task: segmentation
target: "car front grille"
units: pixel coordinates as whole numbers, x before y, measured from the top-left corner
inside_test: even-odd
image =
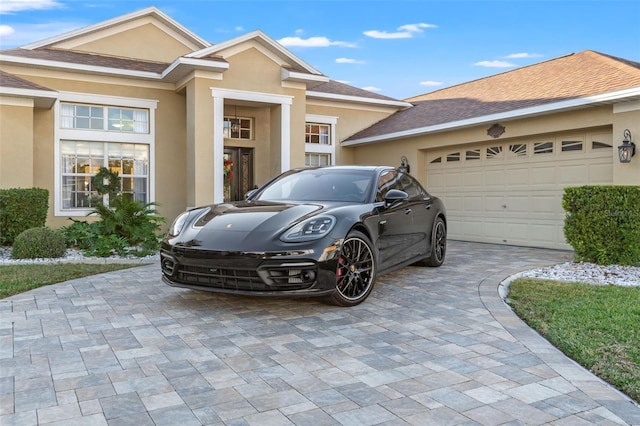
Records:
[[[316,272],[316,266],[314,262],[268,263],[257,257],[251,257],[225,256],[218,252],[206,256],[200,251],[195,257],[188,256],[188,252],[182,251],[179,258],[162,253],[161,258],[162,271],[170,281],[184,285],[232,291],[251,291],[255,292],[300,290],[308,288],[315,282]]]

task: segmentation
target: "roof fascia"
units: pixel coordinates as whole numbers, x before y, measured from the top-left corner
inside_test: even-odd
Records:
[[[194,57],[199,58],[213,54],[215,54],[223,50],[245,42],[254,39],[275,51],[279,54],[287,58],[312,74],[322,75],[322,73],[298,57],[294,55],[288,50],[260,30],[256,30],[240,36],[211,46],[195,52],[190,53],[185,57]]]
[[[407,102],[372,98],[353,96],[311,91],[307,91],[307,98],[314,98],[355,103],[360,103],[399,107],[404,108],[409,108],[413,106],[412,104]]]
[[[611,104],[617,101],[622,101],[640,99],[640,87],[636,87],[629,89],[573,99],[540,106],[525,108],[502,113],[493,114],[429,126],[398,132],[358,139],[342,142],[342,146],[354,146],[372,143],[382,142],[444,131],[454,130],[497,121],[518,119],[583,108],[600,104],[602,105]]]
[[[132,20],[149,15],[150,16],[155,16],[169,26],[174,28],[179,32],[183,34],[195,44],[205,48],[212,45],[165,14],[157,8],[152,6],[144,9],[114,18],[92,25],[68,32],[36,42],[22,46],[22,48],[31,50],[46,47],[51,45],[57,43],[74,38],[97,31]]]

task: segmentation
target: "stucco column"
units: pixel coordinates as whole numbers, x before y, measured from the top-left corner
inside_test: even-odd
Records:
[[[281,106],[281,173],[290,169],[291,159],[291,105],[288,103],[282,103]]]
[[[213,96],[213,154],[213,195],[214,203],[222,203],[224,199],[224,169],[223,165],[224,147],[224,135],[223,131],[224,121],[224,97],[217,96]]]

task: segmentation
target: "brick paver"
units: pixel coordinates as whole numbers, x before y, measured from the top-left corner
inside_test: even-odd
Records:
[[[436,269],[411,267],[381,277],[368,301],[354,308],[335,308],[316,300],[228,296],[173,288],[162,283],[157,264],[65,282],[0,300],[0,424],[5,425],[314,425],[481,425],[556,424],[640,425],[640,408],[629,399],[570,360],[525,325],[506,307],[498,293],[499,282],[519,271],[571,259],[567,252],[451,241],[446,265]]]

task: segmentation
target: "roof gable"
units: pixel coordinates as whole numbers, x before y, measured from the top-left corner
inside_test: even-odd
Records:
[[[407,99],[409,102],[440,99],[470,98],[480,102],[503,102],[536,103],[590,96],[640,86],[640,64],[588,50],[476,80]]]
[[[151,61],[172,62],[175,58],[206,47],[211,45],[185,28],[153,6],[145,9],[70,32],[22,47],[26,49],[54,48],[58,49]]]
[[[346,145],[378,141],[461,127],[498,119],[516,118],[588,106],[600,103],[609,103],[640,98],[640,63],[634,62],[588,50],[495,75],[406,99],[415,106],[397,113],[348,138]]]
[[[323,75],[323,74],[292,53],[274,40],[261,31],[257,30],[238,37],[225,41],[186,55],[187,57],[196,58],[202,58],[210,56],[216,56],[226,58],[251,48],[257,48],[266,55],[283,67],[294,70],[298,72],[316,75]]]

